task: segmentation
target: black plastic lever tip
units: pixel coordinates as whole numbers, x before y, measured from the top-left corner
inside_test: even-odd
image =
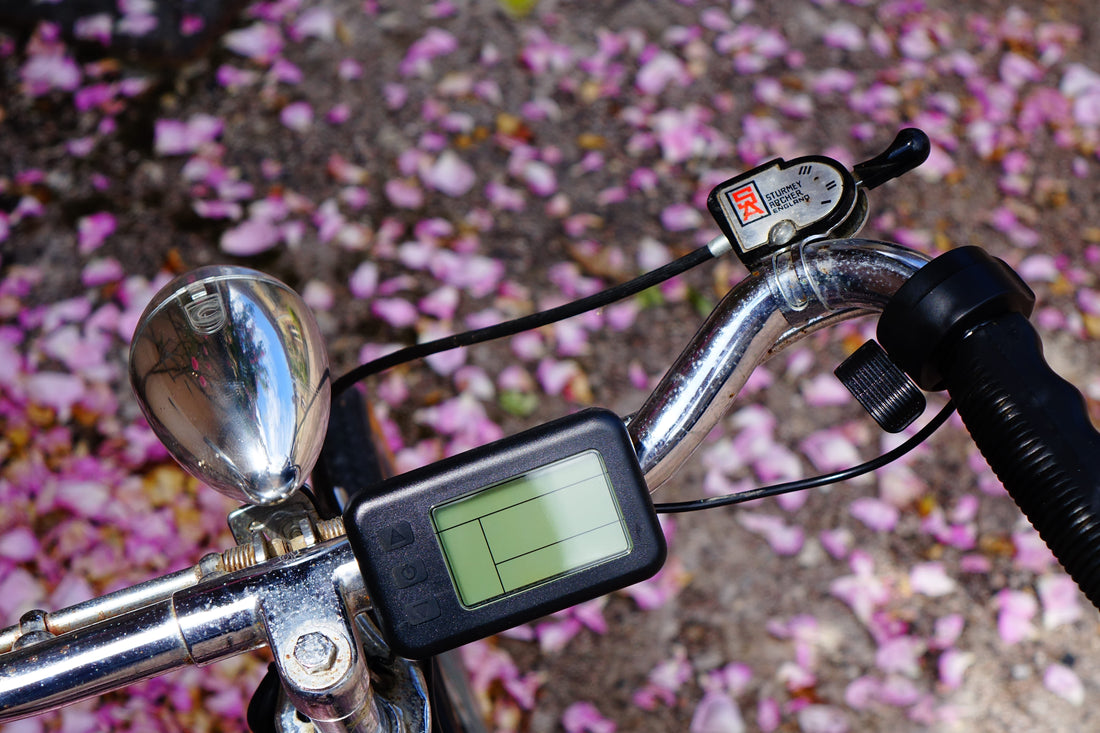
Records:
[[[929,157],[931,146],[930,141],[926,133],[916,128],[906,128],[901,130],[887,149],[876,157],[854,166],[853,171],[860,185],[866,189],[872,189],[921,165]]]

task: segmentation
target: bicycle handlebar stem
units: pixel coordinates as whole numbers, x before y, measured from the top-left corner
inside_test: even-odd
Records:
[[[756,366],[773,354],[820,328],[866,313],[880,312],[900,286],[928,261],[925,256],[895,244],[860,239],[808,242],[776,253],[731,290],[716,307],[640,409],[630,418],[628,426],[651,492],[657,489],[675,473],[725,414]]]

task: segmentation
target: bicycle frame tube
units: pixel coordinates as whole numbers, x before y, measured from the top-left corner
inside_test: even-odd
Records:
[[[880,311],[898,288],[928,260],[920,254],[894,244],[852,239],[808,243],[780,252],[726,294],[628,425],[651,492],[670,478],[722,418],[756,366],[772,354],[823,327],[857,316]]]

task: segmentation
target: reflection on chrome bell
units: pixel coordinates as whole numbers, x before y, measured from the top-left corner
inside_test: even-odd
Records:
[[[142,314],[131,344],[129,370],[132,386],[149,424],[177,461],[191,474],[226,495],[251,503],[271,504],[289,497],[306,481],[318,457],[329,419],[331,386],[327,358],[318,326],[307,306],[296,293],[277,280],[251,269],[229,266],[208,266],[180,276],[159,291]]]

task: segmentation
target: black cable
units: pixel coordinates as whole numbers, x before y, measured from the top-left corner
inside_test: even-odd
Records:
[[[460,333],[404,348],[356,367],[334,381],[332,387],[333,400],[354,383],[408,361],[422,358],[454,348],[468,346],[511,335],[560,321],[609,304],[638,293],[684,272],[714,256],[708,247],[703,246],[661,267],[626,282],[560,306],[490,326]]]
[[[753,489],[733,494],[688,501],[660,503],[655,504],[655,510],[659,513],[679,513],[730,505],[821,486],[851,479],[882,467],[906,454],[923,442],[948,419],[955,409],[954,404],[949,401],[926,425],[904,442],[893,449],[873,459],[853,467],[832,473]]]

